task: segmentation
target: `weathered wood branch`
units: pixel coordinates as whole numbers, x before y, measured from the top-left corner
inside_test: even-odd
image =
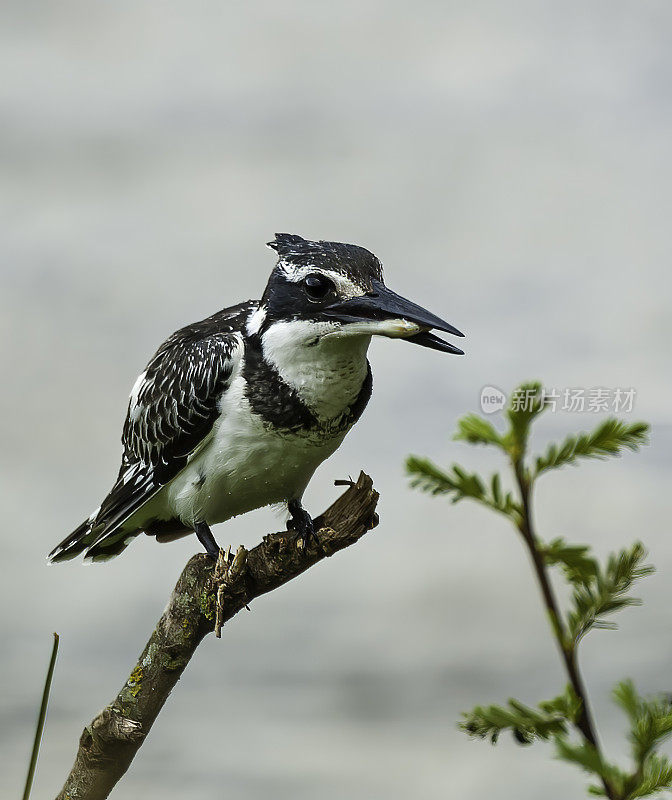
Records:
[[[291,580],[321,560],[355,543],[379,522],[375,511],[378,498],[370,477],[362,472],[358,479],[316,521],[318,543],[312,540],[305,549],[298,549],[293,534],[286,531],[265,536],[262,542],[250,551],[240,547],[230,567],[217,581],[213,561],[203,554],[193,556],[182,572],[163,614],[128,679],[115,699],[98,714],[83,731],[73,768],[56,800],[104,800],[127,770],[174,686],[203,638],[215,629],[215,622],[226,622],[255,598],[272,590]]]

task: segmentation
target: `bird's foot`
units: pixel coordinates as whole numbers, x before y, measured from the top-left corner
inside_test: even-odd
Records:
[[[287,523],[288,530],[292,530],[296,533],[295,542],[298,548],[305,551],[312,539],[319,547],[320,543],[315,530],[314,521],[307,511],[303,508],[299,500],[289,500],[288,507],[291,517]]]
[[[209,557],[216,561],[218,560],[221,551],[207,523],[203,522],[198,522],[194,524],[194,531]]]

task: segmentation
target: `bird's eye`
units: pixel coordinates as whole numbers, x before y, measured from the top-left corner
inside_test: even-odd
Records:
[[[313,301],[319,301],[324,299],[327,295],[332,287],[331,282],[321,274],[310,274],[304,279],[303,284],[306,295]]]

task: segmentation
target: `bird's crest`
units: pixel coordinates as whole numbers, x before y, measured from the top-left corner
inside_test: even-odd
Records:
[[[307,240],[297,235],[285,233],[276,233],[274,241],[266,243],[268,247],[276,251],[279,257],[279,262],[299,266],[309,266],[338,272],[354,280],[364,288],[373,280],[382,280],[383,276],[382,265],[376,256],[367,249],[354,245],[336,242]]]

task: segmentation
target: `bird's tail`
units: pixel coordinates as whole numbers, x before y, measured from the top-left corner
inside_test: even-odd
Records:
[[[100,526],[95,526],[95,519],[96,515],[94,514],[82,523],[50,552],[48,556],[49,563],[56,563],[69,560],[74,558],[92,545],[100,535]]]
[[[129,531],[123,524],[118,523],[112,527],[103,522],[96,521],[96,516],[92,515],[80,525],[48,554],[48,563],[57,563],[73,559],[86,550],[84,560],[88,562],[100,562],[109,560],[119,555],[138,534],[143,532],[134,527]]]

